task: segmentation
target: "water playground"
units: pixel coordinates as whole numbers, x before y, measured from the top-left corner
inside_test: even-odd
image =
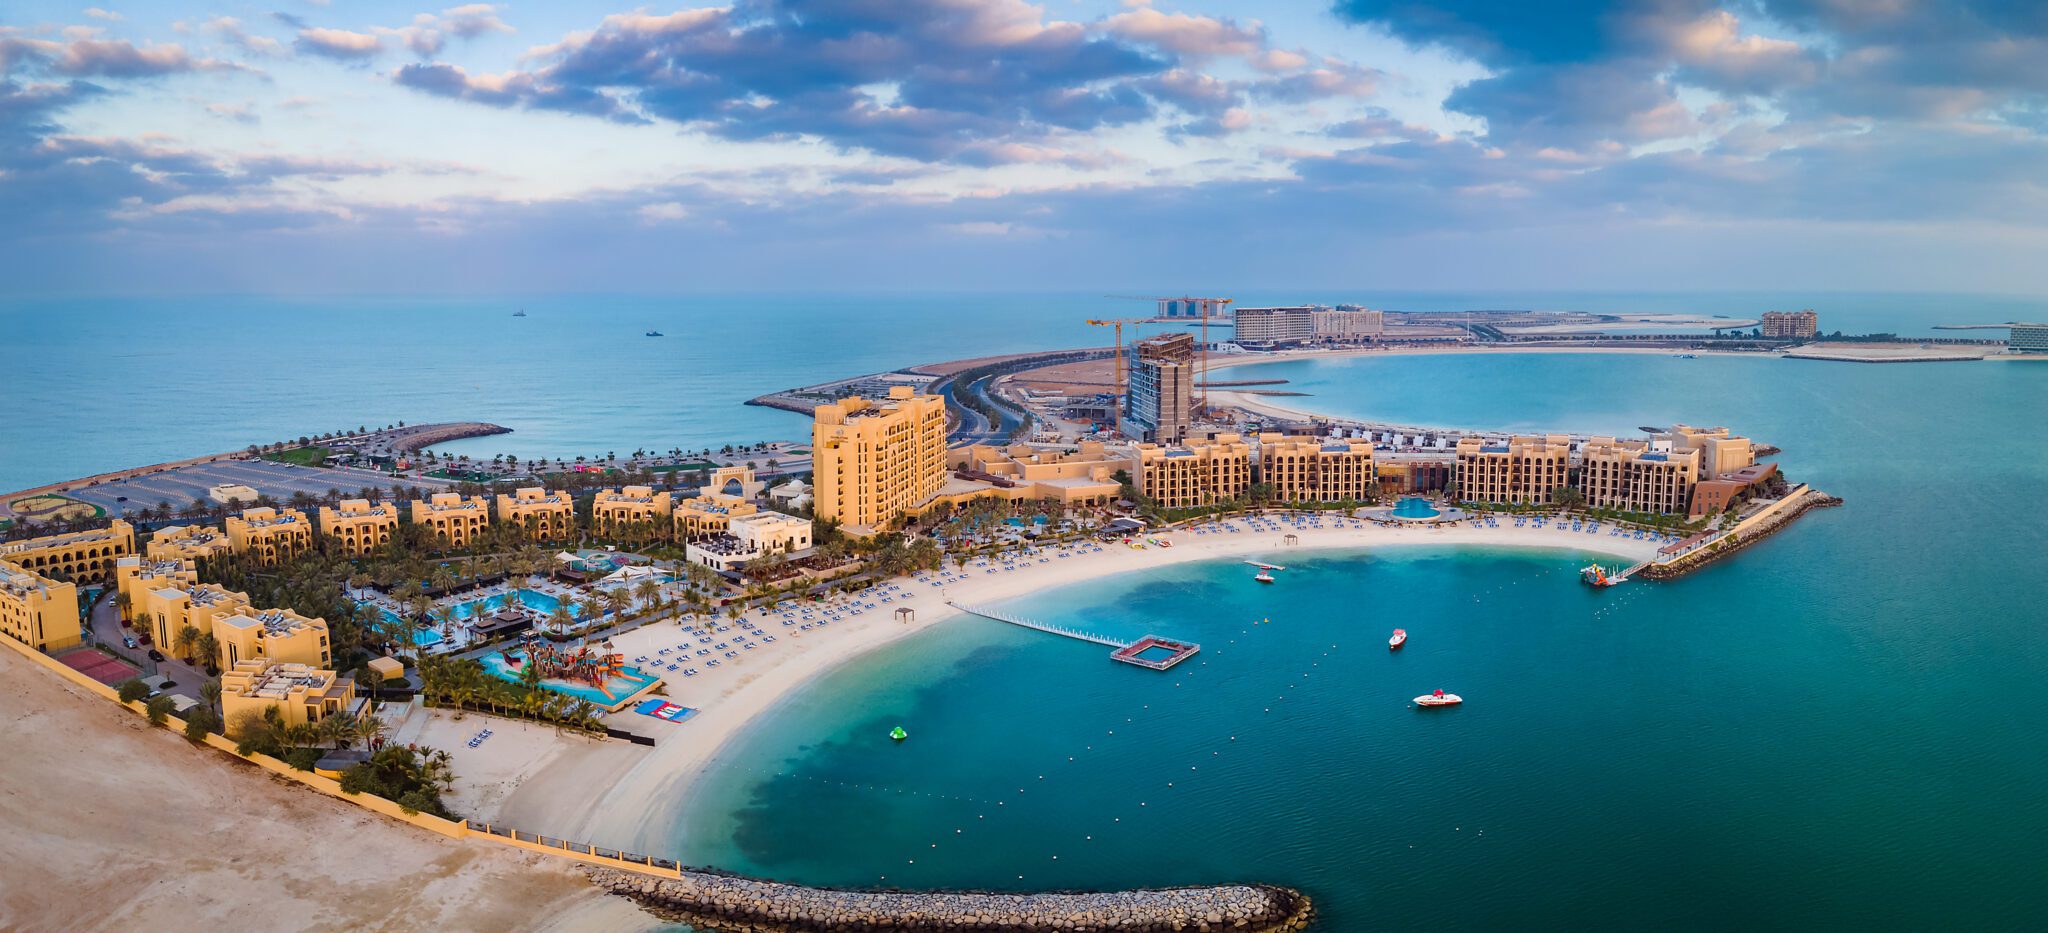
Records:
[[[534,663],[539,667],[541,688],[593,704],[611,712],[619,711],[661,682],[660,678],[623,663],[623,656],[609,651],[608,644],[602,652],[586,646],[560,647],[543,642],[530,642],[517,649],[506,649],[480,658],[486,670],[503,680],[520,684],[526,663]]]

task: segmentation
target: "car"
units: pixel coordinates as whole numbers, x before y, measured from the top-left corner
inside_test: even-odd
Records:
[[[161,663],[166,660],[165,656],[159,651],[155,649],[150,649],[147,654],[151,661]]]
[[[140,646],[134,637],[130,636],[128,637],[124,637],[123,641],[126,647],[130,649],[134,649]]]
[[[117,496],[117,502],[127,502],[129,497],[123,496]]]

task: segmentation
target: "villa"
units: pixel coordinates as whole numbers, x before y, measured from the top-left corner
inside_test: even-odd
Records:
[[[235,550],[233,543],[220,529],[210,526],[180,526],[174,525],[157,530],[144,547],[144,554],[152,560],[179,559],[191,561],[223,555]]]
[[[600,534],[617,535],[620,529],[633,524],[648,524],[663,532],[673,527],[672,493],[666,490],[657,492],[648,486],[628,486],[618,490],[600,490],[594,495],[592,511],[593,530]]]
[[[253,555],[263,565],[274,565],[311,550],[313,545],[313,530],[307,516],[298,510],[261,507],[244,510],[240,516],[230,516],[225,523],[226,533],[236,552]]]
[[[115,562],[120,558],[135,553],[135,537],[132,525],[116,518],[105,528],[51,535],[0,544],[0,560],[14,564],[20,569],[46,577],[88,584],[107,584],[113,580]]]
[[[320,532],[343,554],[353,557],[366,556],[389,543],[398,526],[398,510],[394,504],[380,503],[373,504],[365,499],[342,500],[336,507],[323,507],[319,510]]]
[[[0,634],[47,653],[81,643],[81,621],[77,590],[74,584],[51,579],[6,561],[0,561]]]
[[[524,530],[535,540],[549,540],[566,536],[573,525],[574,513],[574,500],[570,493],[563,491],[550,492],[541,487],[521,487],[511,495],[499,494],[496,500],[496,520]]]
[[[265,708],[277,708],[286,726],[319,722],[338,713],[353,711],[356,700],[353,679],[338,675],[335,671],[315,668],[304,664],[247,660],[222,673],[220,703],[230,737],[238,733],[241,724],[250,716],[262,717]]]
[[[323,619],[305,617],[289,609],[256,610],[244,606],[240,611],[214,619],[214,635],[220,646],[220,668],[229,670],[245,660],[264,660],[322,666],[330,664],[332,659],[328,627]]]
[[[477,538],[490,519],[490,507],[481,495],[465,499],[459,493],[434,493],[429,499],[414,500],[411,505],[411,522],[425,526],[444,546],[456,548],[468,547]]]

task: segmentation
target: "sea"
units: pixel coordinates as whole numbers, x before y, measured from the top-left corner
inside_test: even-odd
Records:
[[[1164,674],[1112,663],[1100,647],[965,618],[849,661],[796,693],[751,726],[684,802],[677,820],[616,844],[722,868],[817,884],[1030,890],[1267,881],[1309,892],[1327,929],[2034,929],[2048,912],[2048,602],[2048,531],[2040,506],[2048,481],[2048,364],[1998,362],[1882,365],[1651,354],[1402,357],[1266,364],[1233,371],[1240,378],[1288,378],[1292,406],[1401,423],[1520,430],[1633,431],[1638,425],[1723,424],[1777,447],[1785,472],[1847,501],[1686,579],[1590,591],[1575,576],[1593,552],[1412,546],[1270,555],[1288,568],[1267,588],[1235,560],[1188,564],[1043,592],[1004,607],[1028,617],[1116,635],[1153,633],[1201,642],[1196,658]],[[1090,294],[336,301],[14,302],[0,310],[10,345],[0,379],[14,407],[0,434],[0,488],[358,423],[480,418],[516,429],[477,444],[526,457],[801,437],[802,419],[737,404],[772,389],[923,362],[1103,340],[1078,318],[1149,311]],[[2038,301],[1976,296],[1273,295],[1242,303],[1347,300],[1409,311],[1515,307],[1753,315],[1764,308],[1815,307],[1825,328],[1934,336],[1933,325],[2042,317]],[[1409,699],[1439,687],[1466,697],[1463,707],[1420,712]],[[1398,654],[1384,644],[1395,626],[1412,636]]]

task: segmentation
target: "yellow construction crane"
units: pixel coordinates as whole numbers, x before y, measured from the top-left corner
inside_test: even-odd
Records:
[[[1208,327],[1211,315],[1205,313],[1199,319],[1200,325],[1199,370],[1194,387],[1197,391],[1194,406],[1198,412],[1207,412],[1207,385],[1209,365],[1209,346]],[[1155,302],[1176,301],[1201,301],[1214,303],[1220,311],[1226,312],[1235,299],[1227,298],[1198,298],[1190,296],[1157,296],[1107,295],[1106,298],[1118,300],[1138,300]],[[1123,391],[1123,365],[1120,349],[1120,330],[1119,326],[1118,381],[1120,396]],[[1097,324],[1107,322],[1090,321]]]
[[[1096,326],[1109,326],[1114,328],[1115,337],[1113,354],[1116,394],[1120,402],[1127,392],[1126,375],[1126,364],[1122,348],[1122,331],[1126,324],[1134,325],[1145,323],[1148,319],[1090,319],[1085,323]]]

